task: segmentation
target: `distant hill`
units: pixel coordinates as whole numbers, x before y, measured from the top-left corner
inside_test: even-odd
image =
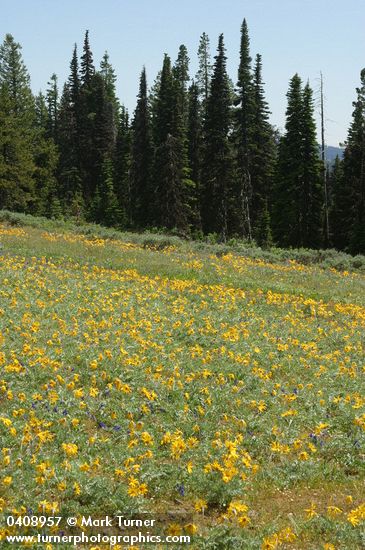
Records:
[[[325,146],[325,153],[326,161],[331,164],[333,163],[337,155],[338,155],[341,160],[342,156],[343,158],[344,148],[337,147],[333,146]]]

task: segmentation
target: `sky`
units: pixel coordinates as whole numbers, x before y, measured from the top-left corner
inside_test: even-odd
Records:
[[[346,140],[361,70],[365,65],[365,0],[58,0],[0,0],[1,9],[0,30],[1,41],[8,32],[22,45],[23,58],[30,74],[33,92],[45,91],[51,74],[56,72],[61,86],[67,78],[74,43],[82,50],[84,34],[88,28],[95,64],[97,68],[106,49],[116,73],[118,96],[132,114],[135,107],[141,68],[146,65],[148,81],[151,86],[162,64],[163,54],[167,53],[175,61],[180,43],[187,46],[191,62],[191,76],[195,75],[197,68],[197,50],[200,36],[205,31],[210,38],[212,57],[215,53],[219,34],[223,32],[228,56],[227,66],[229,74],[236,84],[239,59],[240,28],[244,17],[248,23],[252,58],[259,52],[262,56],[266,96],[271,112],[271,122],[280,130],[284,131],[287,89],[290,78],[296,73],[313,88],[316,101],[316,118],[319,124],[319,78],[322,71],[324,81],[326,144],[336,146]]]

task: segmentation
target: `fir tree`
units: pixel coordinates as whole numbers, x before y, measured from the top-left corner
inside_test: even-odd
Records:
[[[189,59],[187,49],[185,45],[181,45],[179,48],[178,56],[173,69],[173,76],[178,88],[178,94],[177,96],[183,124],[186,126],[187,124],[188,112],[188,104],[187,89],[188,83],[190,79],[189,74]]]
[[[35,151],[34,142],[35,132],[34,127],[36,114],[35,107],[35,102],[30,89],[30,78],[21,56],[21,47],[10,34],[7,34],[3,43],[0,47],[0,126],[1,130],[0,137],[0,208],[5,208],[22,211],[30,211],[35,200],[34,191],[34,173],[35,169],[34,156]]]
[[[114,190],[113,173],[113,167],[112,160],[106,156],[102,165],[101,178],[98,186],[97,199],[99,202],[98,222],[108,227],[116,226],[120,226],[122,215],[119,206],[117,197]]]
[[[47,131],[47,135],[53,139],[56,144],[58,141],[58,129],[59,107],[59,101],[58,82],[57,75],[53,73],[48,84],[48,88],[46,94],[47,110],[48,114]]]
[[[0,84],[6,87],[8,96],[11,102],[11,108],[14,113],[23,124],[29,126],[34,122],[34,100],[30,86],[30,77],[22,58],[20,44],[16,43],[12,35],[7,34],[2,45],[0,47]]]
[[[74,101],[72,101],[73,91],[70,83],[65,83],[60,102],[58,125],[58,137],[59,159],[57,174],[58,184],[58,195],[65,212],[69,211],[71,205],[76,198],[82,196],[82,184],[80,164],[78,122]]]
[[[76,111],[78,107],[78,104],[80,96],[80,88],[81,84],[80,79],[78,59],[77,50],[77,46],[75,43],[72,58],[70,64],[70,75],[68,81],[68,85],[70,93],[70,101],[74,110]]]
[[[299,222],[301,233],[300,242],[301,246],[312,248],[319,248],[322,243],[322,221],[324,199],[321,174],[323,173],[323,167],[319,158],[318,145],[316,139],[316,128],[314,118],[313,95],[312,91],[308,83],[304,86],[303,97],[302,133],[303,137],[303,176],[301,194],[300,217]]]
[[[256,239],[258,244],[263,248],[269,248],[272,246],[273,242],[271,230],[271,226],[270,215],[268,207],[267,200],[265,200],[263,205],[260,211],[257,222]]]
[[[115,72],[109,60],[109,55],[107,51],[103,55],[102,61],[100,63],[100,73],[103,79],[105,86],[106,92],[108,97],[111,101],[115,101],[117,104],[116,91],[116,77]]]
[[[154,142],[155,146],[154,173],[155,197],[154,204],[153,219],[156,225],[170,229],[176,228],[183,232],[187,232],[189,228],[189,194],[186,160],[185,155],[184,128],[179,101],[179,86],[173,76],[170,58],[165,54],[161,75],[161,79],[157,96],[153,129]]]
[[[240,57],[240,62],[238,72],[236,109],[235,112],[235,134],[234,134],[236,149],[236,174],[237,184],[236,193],[237,203],[239,206],[237,214],[238,218],[238,227],[240,234],[250,240],[252,236],[251,206],[253,193],[252,170],[253,142],[253,131],[254,103],[255,99],[249,47],[249,38],[246,20],[244,18],[241,28]],[[262,83],[258,81],[258,86]]]
[[[194,81],[189,88],[189,99],[188,104],[189,108],[188,115],[188,129],[187,133],[188,145],[188,164],[190,172],[190,177],[194,185],[194,192],[192,196],[193,201],[192,208],[193,217],[192,222],[193,227],[197,230],[201,230],[200,210],[201,196],[201,177],[202,155],[202,124],[201,105],[199,101],[199,90],[197,85]]]
[[[131,143],[131,131],[129,121],[129,115],[127,110],[122,105],[117,134],[116,144],[114,154],[114,187],[118,202],[120,211],[123,215],[124,223],[131,227],[132,225],[132,211],[133,207],[132,200],[130,176],[130,167],[131,161],[130,157]]]
[[[83,193],[81,159],[81,130],[80,132],[81,120],[80,89],[81,86],[78,63],[77,48],[75,43],[73,50],[70,66],[70,74],[67,82],[64,86],[60,101],[58,113],[57,143],[59,150],[59,163],[57,172],[58,186],[58,195],[61,201],[65,213],[70,213],[71,205],[75,202],[83,202]]]
[[[273,130],[269,122],[269,116],[270,112],[265,97],[262,79],[262,67],[261,56],[257,54],[254,70],[253,83],[253,97],[254,101],[253,106],[252,133],[251,170],[252,197],[251,208],[251,220],[254,236],[257,236],[257,230],[261,231],[261,221],[263,217],[266,221],[269,217],[270,206],[268,203],[271,198],[275,158],[275,144]]]
[[[18,211],[29,211],[34,200],[34,183],[33,176],[35,168],[34,160],[32,152],[33,146],[30,140],[29,133],[24,131],[16,116],[12,107],[12,102],[7,91],[6,86],[0,83],[0,126],[1,130],[0,135],[0,208]]]
[[[290,81],[287,95],[288,101],[286,116],[285,135],[280,139],[277,173],[277,186],[275,191],[274,222],[275,238],[281,246],[296,246],[300,243],[299,220],[299,207],[303,165],[301,160],[303,139],[302,132],[302,120],[303,106],[302,83],[300,78],[296,73]]]
[[[213,67],[211,61],[210,47],[210,43],[208,35],[204,32],[200,38],[198,50],[198,60],[199,66],[198,71],[196,77],[196,81],[198,88],[199,92],[199,96],[202,102],[203,110],[203,114],[206,114],[207,103],[210,91],[210,87],[212,72]]]
[[[47,105],[43,94],[39,93],[35,100],[35,120],[33,141],[35,170],[33,175],[34,181],[34,189],[35,199],[31,210],[32,214],[50,216],[50,206],[56,199],[56,190],[57,186],[56,177],[56,172],[58,160],[58,152],[54,140],[48,136],[49,121]]]
[[[120,106],[119,101],[116,94],[116,77],[114,69],[109,60],[109,54],[105,52],[100,65],[100,73],[103,79],[105,87],[106,95],[108,99],[113,105],[113,125],[116,131],[118,124],[118,119],[120,112]]]
[[[84,37],[83,54],[81,57],[81,81],[84,87],[90,86],[92,78],[95,73],[95,68],[93,62],[93,57],[89,41],[89,31],[87,30]]]
[[[153,201],[152,182],[152,167],[153,155],[150,112],[147,91],[147,87],[146,70],[143,68],[140,79],[139,91],[136,108],[132,124],[131,168],[131,212],[132,222],[135,227],[140,228],[148,226],[152,219],[151,205]]]
[[[346,248],[353,253],[365,253],[365,69],[363,69],[360,76],[361,78],[360,87],[356,88],[357,98],[353,104],[354,108],[343,160],[343,179],[341,187],[337,192],[335,208],[337,212],[338,220],[336,244],[342,248]]]
[[[204,150],[204,157],[202,169],[202,209],[201,214],[204,233],[214,232],[220,234],[222,240],[226,240],[229,230],[229,222],[231,206],[230,202],[232,177],[232,157],[229,140],[229,135],[231,127],[231,103],[230,90],[226,68],[226,61],[223,34],[220,34],[211,85],[211,92],[208,99],[207,112],[204,128],[205,141]]]
[[[93,57],[89,42],[88,30],[86,31],[83,50],[83,54],[81,58],[81,82],[79,100],[76,106],[77,136],[78,134],[80,172],[82,183],[82,192],[87,208],[89,207],[101,176],[103,162],[106,156],[111,157],[115,144],[117,129],[116,131],[115,106],[113,100],[110,96],[111,89],[107,87],[104,74],[96,73],[93,63]]]
[[[288,105],[286,113],[286,132],[280,141],[278,162],[277,185],[275,196],[275,235],[281,246],[291,246],[318,247],[320,243],[321,227],[322,227],[321,212],[323,201],[321,185],[321,165],[319,159],[313,116],[312,90],[306,85],[303,92],[301,78],[297,74],[291,79],[288,94]]]

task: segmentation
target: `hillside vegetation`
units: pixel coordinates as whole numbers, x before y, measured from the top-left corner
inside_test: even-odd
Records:
[[[363,258],[327,251],[262,251],[232,240],[231,246],[188,241],[156,234],[124,234],[94,226],[81,226],[1,212],[0,221],[0,465],[0,512],[29,511],[54,515],[107,515],[149,512],[165,519],[160,532],[192,535],[191,548],[231,549],[359,549],[364,547],[365,504],[364,495],[365,419],[364,374],[365,282]]]

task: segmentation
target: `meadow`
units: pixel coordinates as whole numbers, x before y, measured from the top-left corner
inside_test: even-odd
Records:
[[[365,396],[364,392],[365,274],[360,268],[338,269],[291,259],[239,254],[228,246],[190,244],[171,239],[144,239],[131,235],[99,235],[45,224],[12,225],[3,221],[0,228],[0,514],[6,514],[112,515],[121,510],[126,514],[148,513],[166,518],[165,533],[192,535],[191,549],[274,549],[353,550],[365,548]],[[17,529],[0,525],[0,539]],[[190,519],[179,522],[180,512]]]

